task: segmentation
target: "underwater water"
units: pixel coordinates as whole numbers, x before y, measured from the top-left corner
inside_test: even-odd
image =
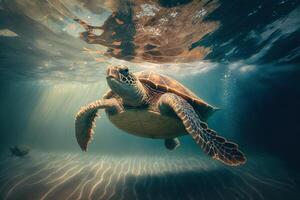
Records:
[[[300,130],[299,126],[300,100],[299,82],[300,78],[300,3],[295,0],[258,0],[248,1],[206,0],[202,1],[182,0],[121,1],[105,0],[0,0],[0,126],[1,130],[0,149],[0,199],[120,199],[125,200],[140,199],[209,199],[213,200],[226,199],[300,199],[300,159],[299,152]],[[75,138],[75,117],[80,107],[101,98],[109,89],[106,79],[106,68],[112,65],[127,65],[132,72],[146,70],[167,75],[177,80],[207,102],[221,109],[208,119],[208,125],[222,136],[237,143],[248,160],[245,164],[233,168],[208,157],[189,135],[179,137],[181,144],[176,150],[170,152],[165,148],[163,140],[138,137],[120,130],[111,123],[103,110],[99,110],[100,117],[96,120],[95,135],[86,152],[82,152]],[[26,156],[13,156],[9,149],[16,146],[30,151]]]

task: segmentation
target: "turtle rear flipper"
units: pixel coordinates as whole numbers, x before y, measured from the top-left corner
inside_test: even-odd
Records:
[[[224,137],[218,136],[216,132],[208,128],[207,124],[201,121],[197,114],[191,105],[187,101],[180,97],[174,94],[167,93],[162,95],[160,99],[160,106],[168,106],[173,109],[176,114],[182,121],[184,125],[186,130],[193,138],[197,144],[201,146],[205,153],[206,153],[213,158],[231,166],[236,166],[245,163],[246,159],[243,153],[238,149],[238,145],[234,143],[227,141]]]
[[[180,146],[180,142],[178,138],[167,138],[166,140],[165,138],[164,144],[167,149],[171,151],[172,151],[179,147]]]

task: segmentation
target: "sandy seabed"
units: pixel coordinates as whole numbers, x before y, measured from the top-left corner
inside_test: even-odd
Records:
[[[240,167],[231,168],[224,165],[207,157],[194,155],[179,156],[164,154],[157,156],[122,156],[64,153],[49,153],[33,151],[26,158],[2,157],[0,164],[0,199],[14,199],[30,200],[39,199],[43,200],[55,199],[73,200],[80,199],[127,200],[169,200],[183,199],[196,200],[216,200],[251,199],[255,200],[262,199],[300,199],[299,174],[286,168],[280,161],[267,157],[249,157],[247,164]]]

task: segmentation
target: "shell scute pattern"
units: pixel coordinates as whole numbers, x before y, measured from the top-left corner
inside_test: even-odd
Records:
[[[141,82],[162,93],[170,92],[180,96],[186,100],[191,103],[195,103],[199,105],[205,106],[210,106],[210,105],[195,95],[195,94],[180,83],[174,79],[171,78],[163,75],[151,72],[145,71],[140,72],[136,73],[136,75]]]

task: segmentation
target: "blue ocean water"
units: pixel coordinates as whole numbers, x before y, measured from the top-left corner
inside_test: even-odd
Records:
[[[268,1],[258,0],[247,2],[219,0],[213,1],[115,1],[79,0],[15,1],[0,0],[0,124],[1,130],[0,151],[0,199],[178,199],[300,199],[299,176],[300,159],[298,154],[300,99],[299,41],[300,11],[299,2],[292,0]],[[104,111],[100,111],[100,117],[96,122],[95,135],[86,153],[81,151],[75,138],[74,118],[80,107],[101,98],[109,88],[106,82],[105,73],[107,66],[127,65],[132,72],[148,70],[167,75],[179,81],[204,100],[221,109],[208,119],[208,125],[221,135],[237,143],[247,158],[247,163],[237,167],[230,167],[208,157],[188,135],[179,138],[182,145],[172,153],[165,149],[163,141],[138,137],[127,133],[115,127],[108,119]],[[30,148],[29,154],[23,157],[13,157],[9,149],[14,146]],[[82,24],[74,21],[74,16],[92,26],[103,27],[100,31],[94,27],[88,32]],[[80,32],[93,33],[93,37],[80,37]],[[94,42],[86,42],[90,38],[96,38]],[[100,40],[101,34],[105,36],[106,41]],[[115,15],[118,20],[111,21]]]

